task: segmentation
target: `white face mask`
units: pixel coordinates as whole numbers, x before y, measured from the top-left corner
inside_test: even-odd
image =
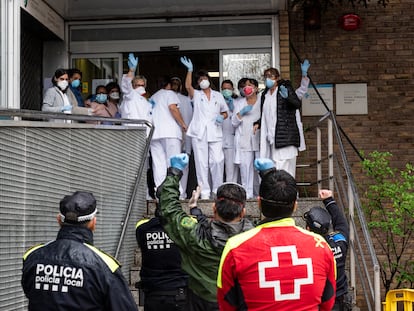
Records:
[[[203,89],[203,90],[208,88],[210,85],[210,84],[209,80],[202,80],[199,84],[201,89]]]
[[[119,99],[120,98],[119,93],[120,92],[113,92],[109,94],[109,97],[112,99]]]
[[[136,88],[136,92],[140,95],[142,96],[143,95],[146,93],[145,87],[139,86],[141,87]]]
[[[57,82],[57,86],[63,91],[64,89],[65,91],[68,86],[68,81],[66,80],[62,80]]]

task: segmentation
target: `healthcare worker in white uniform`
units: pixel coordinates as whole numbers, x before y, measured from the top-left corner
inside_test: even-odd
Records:
[[[129,54],[128,63],[129,69],[128,73],[122,76],[121,85],[121,90],[123,95],[123,99],[120,108],[121,117],[127,119],[137,119],[146,120],[152,122],[151,113],[151,105],[145,96],[146,92],[146,85],[147,81],[144,76],[135,76],[135,72],[138,64],[138,57],[136,57],[131,53]],[[147,131],[151,130],[148,127]]]
[[[232,123],[232,117],[234,109],[234,104],[238,97],[234,93],[234,86],[232,80],[223,80],[221,84],[221,92],[225,100],[228,107],[228,116],[223,122],[223,148],[224,158],[225,182],[233,182],[237,183],[239,176],[239,169],[238,165],[234,163],[235,155],[235,148],[234,144],[235,138],[235,129]]]
[[[248,78],[243,89],[245,96],[236,101],[232,119],[232,123],[236,130],[235,135],[235,147],[236,153],[235,162],[239,164],[240,169],[241,183],[246,191],[247,199],[252,199],[254,196],[254,179],[258,183],[257,171],[254,168],[254,160],[259,157],[260,134],[260,130],[254,130],[254,122],[260,118],[261,109],[260,96],[258,96],[258,80]]]
[[[183,119],[179,109],[179,100],[175,92],[171,90],[171,82],[169,77],[165,77],[162,88],[152,95],[149,101],[152,105],[152,116],[154,128],[154,133],[150,145],[152,160],[152,165],[154,178],[154,182],[156,187],[160,186],[165,179],[170,162],[169,160],[171,156],[181,153],[181,145],[183,137],[183,132],[187,132],[187,126]],[[184,197],[184,189],[180,188],[180,194]]]
[[[223,96],[221,93],[211,89],[211,82],[207,71],[199,71],[195,76],[197,84],[201,90],[194,89],[192,85],[192,77],[193,65],[190,59],[186,57],[181,57],[181,61],[188,69],[185,82],[185,86],[190,98],[192,99],[194,107],[193,118],[188,128],[187,135],[192,137],[192,145],[194,153],[196,172],[198,184],[201,186],[201,199],[215,198],[217,189],[223,182],[224,157],[222,145],[223,134],[222,125],[223,121],[228,117],[227,113],[228,109]],[[209,172],[211,175],[211,186],[209,183]]]
[[[182,94],[182,83],[180,77],[171,77],[171,88],[176,94],[179,100],[179,109],[184,121],[188,126],[191,122],[193,114],[193,107],[191,101],[189,97]],[[184,190],[184,194],[181,194],[180,199],[186,199],[187,195],[186,193],[188,180],[189,170],[189,164],[182,170],[183,174],[180,180],[180,184],[183,190]],[[191,138],[183,131],[182,153],[187,153],[190,158],[192,150]]]
[[[298,152],[306,149],[303,132],[303,126],[301,121],[299,108],[301,104],[300,101],[307,92],[309,81],[307,74],[310,64],[307,59],[301,64],[302,76],[301,86],[292,95],[290,81],[286,81],[280,80],[280,76],[278,70],[274,68],[270,68],[265,71],[266,85],[269,90],[265,95],[265,99],[262,110],[261,127],[260,157],[271,158],[275,163],[276,169],[283,169],[288,172],[294,177],[296,173],[296,160]],[[293,124],[288,123],[289,128],[288,132],[290,138],[284,137],[278,137],[283,139],[286,138],[287,144],[283,147],[275,146],[281,140],[275,137],[278,122],[283,122],[286,120],[278,120],[278,110],[280,107],[278,100],[289,102],[290,108],[282,114],[287,117],[296,105],[293,123],[296,125],[297,129],[292,128]],[[296,131],[295,135],[292,134]],[[276,101],[277,105],[274,104]]]

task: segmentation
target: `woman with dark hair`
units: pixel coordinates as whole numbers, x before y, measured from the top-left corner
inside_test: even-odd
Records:
[[[69,79],[67,71],[64,69],[57,69],[52,79],[53,86],[47,90],[44,96],[43,100],[42,111],[52,112],[56,112],[71,113],[72,109],[72,106],[67,95],[67,91],[69,86]]]

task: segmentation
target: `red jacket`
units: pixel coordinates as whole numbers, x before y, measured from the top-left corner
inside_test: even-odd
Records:
[[[331,310],[335,301],[335,261],[331,249],[322,236],[295,226],[294,220],[289,218],[265,223],[251,230],[230,238],[227,243],[222,255],[217,282],[218,288],[218,299],[220,310],[293,310],[297,311],[306,310]]]

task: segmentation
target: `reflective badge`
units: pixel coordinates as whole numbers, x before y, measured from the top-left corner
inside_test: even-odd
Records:
[[[190,228],[194,227],[197,222],[197,220],[195,218],[191,217],[186,217],[181,220],[181,226],[184,228]]]

